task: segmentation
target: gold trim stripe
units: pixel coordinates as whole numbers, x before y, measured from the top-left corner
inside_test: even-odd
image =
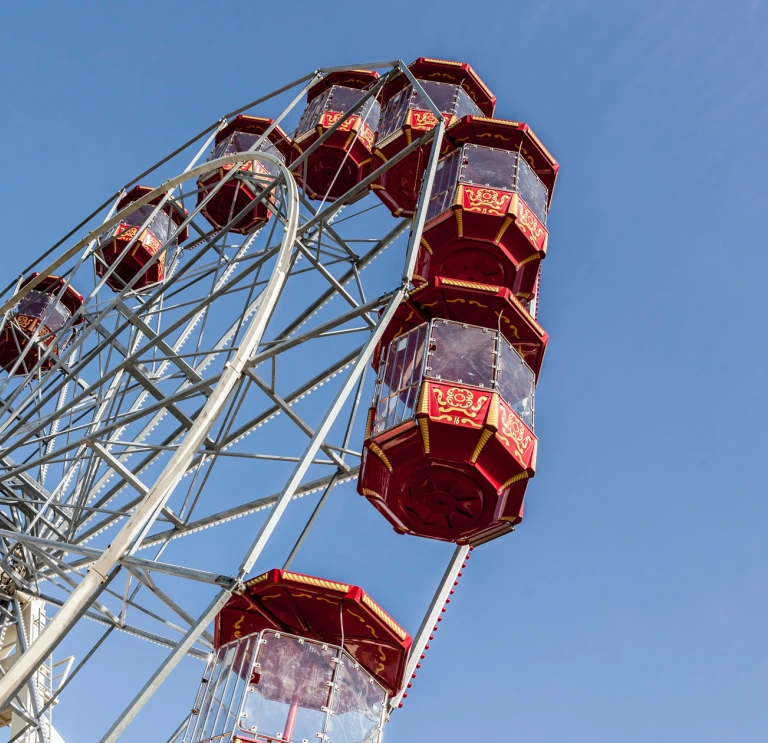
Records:
[[[494,432],[498,430],[499,410],[499,394],[495,392],[492,397],[489,408],[486,420],[486,427],[490,429]]]
[[[269,573],[265,573],[253,578],[246,582],[246,586],[249,587],[265,580],[268,578]]]
[[[369,446],[369,450],[379,458],[390,473],[392,472],[392,466],[387,457],[380,447],[374,442],[370,442]]]
[[[431,255],[433,254],[433,249],[424,237],[422,237],[421,240],[420,244],[425,248],[427,252]]]
[[[422,437],[424,452],[425,454],[429,454],[431,450],[429,426],[429,418],[418,418],[418,422],[420,431]]]
[[[463,238],[464,234],[463,221],[463,210],[460,208],[454,211],[457,227],[458,238]]]
[[[472,455],[470,459],[470,464],[475,464],[485,445],[488,441],[494,434],[493,430],[488,429],[483,430],[475,448]]]
[[[502,490],[511,485],[519,481],[524,480],[529,478],[529,475],[527,471],[523,471],[514,476],[510,478],[504,483],[500,486],[499,490]]]
[[[456,66],[461,67],[463,63],[459,62],[439,59],[433,58],[424,58],[424,62],[428,62],[432,63],[441,64],[449,66]]]
[[[550,161],[553,166],[558,165],[557,161],[543,144],[541,141],[529,127],[527,133],[528,133],[530,137],[538,146],[544,154]]]
[[[372,421],[374,414],[374,408],[369,408],[368,414],[366,420],[364,439],[365,440],[369,439],[371,434],[372,426]]]
[[[511,125],[517,127],[521,126],[521,122],[501,119],[489,117],[477,117],[473,117],[473,121],[495,123]]]
[[[372,490],[368,488],[363,487],[362,490],[364,496],[371,497],[379,499],[382,499],[381,495],[375,491]]]
[[[299,583],[310,585],[316,587],[324,588],[342,593],[346,593],[350,590],[350,586],[348,585],[327,580],[284,571],[283,574],[284,579]]]
[[[507,216],[504,221],[495,238],[494,242],[499,243],[510,225],[511,225],[513,221],[511,217]]]
[[[467,65],[474,74],[473,80],[478,83],[491,98],[495,98],[495,96],[492,92],[477,75],[471,65]],[[451,61],[428,58],[424,58],[424,61],[439,64],[450,66],[457,66],[462,67],[464,63]]]
[[[545,251],[537,251],[537,252],[526,258],[516,265],[518,267],[522,266],[534,260],[541,259],[545,258]]]
[[[425,382],[422,386],[420,393],[418,405],[416,412],[417,414],[428,415],[429,411],[429,385]]]
[[[542,335],[546,334],[546,332],[540,324],[534,319],[530,313],[524,306],[520,301],[514,294],[510,293],[509,298],[516,307],[520,310],[527,316],[529,320],[534,326],[537,331]]]
[[[380,619],[402,640],[405,640],[407,633],[374,601],[365,593],[363,593],[362,600],[365,605]]]
[[[446,278],[441,278],[440,280],[443,285],[456,286],[466,288],[475,289],[496,294],[499,292],[499,287],[495,286],[478,283]]]

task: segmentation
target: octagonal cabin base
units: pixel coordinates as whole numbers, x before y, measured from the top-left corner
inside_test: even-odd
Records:
[[[479,544],[509,531],[523,518],[523,501],[528,479],[534,475],[537,441],[532,432],[497,393],[487,389],[424,381],[415,417],[379,434],[367,436],[357,491],[385,516],[397,532],[462,544]],[[375,413],[369,412],[369,426]]]
[[[415,288],[397,310],[384,332],[373,357],[373,366],[378,371],[382,350],[388,348],[392,340],[432,318],[442,318],[462,323],[494,329],[499,328],[506,339],[520,354],[537,377],[540,371],[549,336],[507,287],[453,279],[437,276]]]

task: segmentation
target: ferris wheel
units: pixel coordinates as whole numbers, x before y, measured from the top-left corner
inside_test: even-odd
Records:
[[[9,725],[13,741],[58,741],[52,711],[113,631],[165,646],[167,655],[106,731],[87,731],[88,739],[116,740],[183,658],[199,657],[202,683],[188,714],[164,734],[169,741],[322,741],[377,742],[388,716],[400,707],[472,548],[510,532],[522,519],[525,490],[535,471],[534,392],[548,338],[537,321],[540,267],[547,250],[546,219],[559,166],[526,123],[493,118],[496,99],[468,64],[421,58],[409,65],[398,61],[319,69],[225,116],[123,188],[4,288],[0,317],[0,725]],[[405,628],[364,590],[329,575],[303,575],[291,567],[336,487],[349,481],[380,515],[381,528],[454,545],[419,627]],[[254,515],[252,538],[227,572],[192,547],[204,531],[208,540],[233,519]],[[90,648],[79,658],[63,657],[69,633],[87,624]],[[206,597],[202,608],[184,599],[191,584]],[[292,504],[306,495],[316,500],[308,516]],[[385,250],[395,270],[370,270]],[[298,519],[290,545],[277,526]],[[248,487],[226,487],[235,471]],[[282,554],[278,567],[261,563]]]

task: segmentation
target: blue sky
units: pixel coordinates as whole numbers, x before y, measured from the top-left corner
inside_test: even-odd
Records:
[[[0,131],[5,145],[2,183],[4,282],[132,177],[224,113],[319,66],[425,55],[471,62],[498,97],[497,116],[528,121],[561,163],[550,221],[550,250],[544,269],[540,320],[551,336],[537,398],[538,472],[528,491],[525,520],[515,534],[478,548],[411,695],[386,730],[390,741],[510,740],[531,743],[764,740],[768,722],[768,625],[765,461],[766,255],[764,234],[768,59],[765,43],[768,13],[763,0],[498,2],[258,3],[159,2],[9,4],[0,25]],[[365,561],[374,584],[392,583],[385,604],[395,616],[413,619],[424,600],[408,579],[408,570],[440,572],[438,561],[410,566],[398,552],[396,572],[382,559]],[[123,740],[165,739],[193,700],[185,670],[166,684],[166,705],[152,704]],[[82,685],[61,704],[56,723],[67,741],[90,740],[105,727]],[[114,660],[148,652],[122,637],[97,668],[125,701],[141,682]],[[319,547],[300,568],[340,579],[346,568]],[[339,506],[335,522],[342,533],[356,529]]]

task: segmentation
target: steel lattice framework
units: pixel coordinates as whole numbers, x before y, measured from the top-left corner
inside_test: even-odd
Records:
[[[22,294],[54,273],[84,294],[84,306],[63,325],[56,351],[36,329],[28,344],[39,349],[37,362],[0,378],[0,633],[3,652],[0,704],[16,722],[11,739],[52,741],[51,708],[67,685],[115,629],[168,647],[168,656],[101,740],[115,740],[185,654],[207,657],[212,646],[209,622],[251,571],[295,497],[319,492],[319,500],[285,563],[289,566],[334,486],[356,478],[361,457],[353,432],[364,416],[363,384],[375,344],[408,289],[426,213],[425,200],[434,176],[445,126],[439,110],[431,104],[439,124],[334,202],[309,201],[281,161],[256,149],[206,162],[216,133],[237,113],[268,111],[277,124],[295,121],[307,90],[327,71],[365,67],[382,71],[380,80],[360,101],[360,106],[396,73],[403,72],[426,100],[430,100],[403,62],[393,61],[318,70],[226,116],[132,182],[164,182],[152,192],[117,212],[117,193],[6,288],[1,309],[3,326]],[[159,196],[153,215],[172,197],[189,212],[184,221],[193,238],[181,247],[165,244],[166,280],[147,294],[127,287],[115,294],[93,270],[98,235]],[[203,218],[198,200],[197,177],[212,167],[270,161],[280,172],[269,184],[253,181],[274,217],[259,232],[241,236],[228,228],[215,229]],[[228,575],[164,561],[164,551],[174,541],[256,511],[264,511],[254,540]],[[431,139],[432,146],[419,207],[413,219],[393,219],[367,188],[385,170]],[[217,498],[217,473],[236,463],[249,465],[260,481],[281,483],[274,493],[254,498],[252,488]],[[98,623],[90,652],[51,669],[51,653],[84,617]],[[412,656],[414,665],[468,550],[457,547],[426,614]],[[393,243],[405,258],[401,274],[392,279],[365,268]],[[209,585],[209,604],[202,612],[185,607],[181,585],[190,581]],[[323,401],[319,420],[305,420],[300,400],[314,391]],[[356,111],[351,109],[299,159],[306,158]],[[280,425],[282,451],[260,429]],[[224,179],[253,177],[235,166]],[[30,270],[39,276],[19,290]]]

